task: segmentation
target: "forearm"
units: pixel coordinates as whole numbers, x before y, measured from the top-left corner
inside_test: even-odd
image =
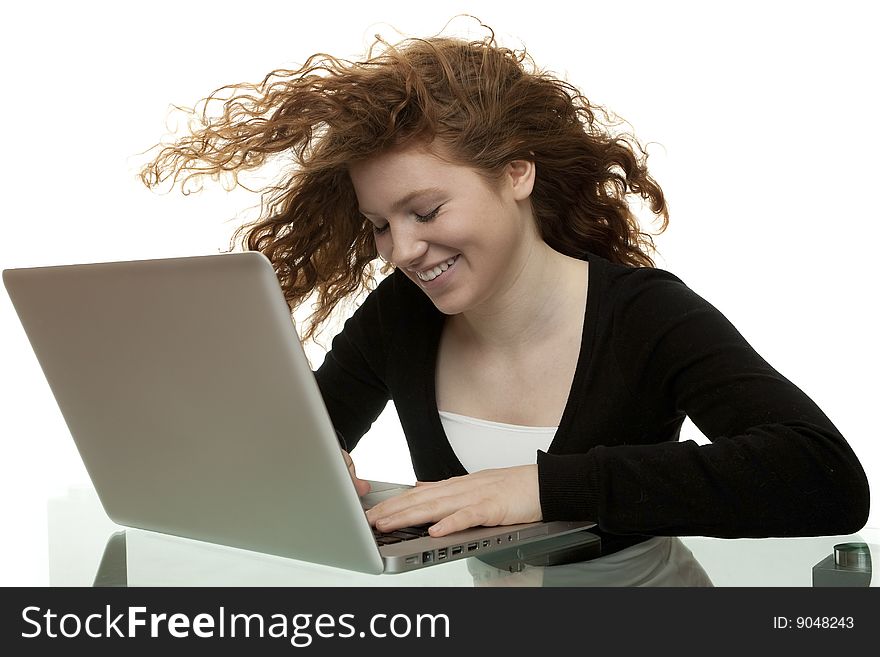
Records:
[[[842,437],[828,427],[806,424],[757,426],[743,435],[700,446],[692,441],[591,448],[586,454],[538,456],[542,511],[546,519],[593,519],[607,532],[664,535],[702,535],[724,537],[800,536],[852,533],[865,524],[869,505],[868,481],[858,461]]]

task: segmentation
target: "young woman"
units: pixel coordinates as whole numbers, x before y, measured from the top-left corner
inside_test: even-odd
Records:
[[[284,182],[265,190],[262,218],[242,231],[246,248],[261,251],[271,260],[292,309],[317,292],[316,311],[304,337],[311,337],[340,301],[366,288],[372,290],[335,339],[316,377],[329,412],[348,450],[352,450],[391,398],[395,402],[420,485],[369,510],[368,517],[381,531],[428,522],[435,537],[471,526],[560,519],[595,519],[609,546],[634,543],[651,534],[744,537],[840,534],[858,531],[867,520],[869,497],[866,476],[849,445],[815,403],[762,359],[720,312],[671,274],[653,267],[651,236],[641,231],[629,201],[642,201],[667,225],[664,195],[647,171],[645,153],[634,138],[614,132],[606,114],[571,85],[539,70],[525,54],[500,47],[491,33],[484,40],[414,39],[395,45],[379,42],[360,63],[315,54],[298,71],[275,70],[259,84],[229,87],[209,98],[187,134],[163,148],[141,176],[150,187],[169,179],[184,186],[194,175],[233,176],[279,159],[289,165]],[[706,446],[677,439],[686,415],[712,442]],[[346,453],[359,493],[367,490]],[[379,259],[387,276],[373,289]]]

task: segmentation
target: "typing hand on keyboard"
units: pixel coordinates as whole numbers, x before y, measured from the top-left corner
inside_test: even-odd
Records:
[[[409,526],[430,523],[430,536],[442,536],[474,526],[495,526],[540,521],[542,517],[539,494],[537,464],[504,468],[491,469],[432,483],[417,483],[416,487],[377,504],[366,512],[370,524],[387,533]]]

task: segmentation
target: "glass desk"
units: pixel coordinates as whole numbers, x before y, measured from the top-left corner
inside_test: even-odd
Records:
[[[511,558],[491,563],[472,557],[408,573],[375,576],[114,525],[106,516],[93,490],[81,489],[49,500],[49,586],[314,586],[431,587],[520,586],[537,587],[592,586],[728,586],[795,587],[826,586],[880,586],[871,575],[871,554],[880,559],[880,530],[867,528],[855,535],[788,539],[720,539],[700,537],[659,537],[610,555],[600,556],[576,563],[548,566]],[[835,546],[861,543],[848,551],[840,547],[838,558],[848,562],[844,568],[833,565]]]

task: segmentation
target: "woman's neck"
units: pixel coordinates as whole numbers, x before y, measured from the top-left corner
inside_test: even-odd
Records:
[[[480,349],[505,353],[514,356],[552,338],[555,329],[566,329],[572,317],[572,304],[582,302],[587,280],[587,263],[557,252],[540,241],[529,253],[513,284],[477,307],[450,318],[458,335]]]

